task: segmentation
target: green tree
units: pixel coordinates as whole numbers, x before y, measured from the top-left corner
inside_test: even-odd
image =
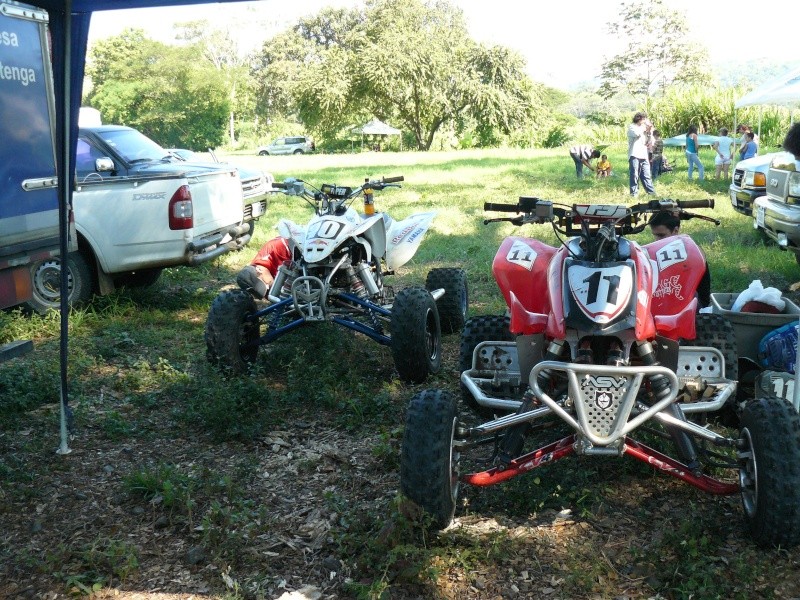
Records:
[[[87,74],[93,82],[86,102],[101,111],[104,121],[135,127],[164,146],[187,146],[196,150],[218,145],[222,140],[229,104],[224,83],[219,74],[210,64],[198,59],[195,48],[169,46],[148,38],[141,30],[127,29],[119,35],[98,42],[90,52]]]
[[[671,6],[667,6],[663,0],[638,1],[622,4],[619,19],[608,24],[610,34],[626,43],[624,50],[607,61],[602,65],[600,94],[605,98],[609,98],[621,92],[627,92],[639,99],[649,97],[673,83],[689,83],[707,80],[709,76],[706,67],[708,63],[708,55],[706,47],[691,38],[685,15]]]
[[[279,68],[285,68],[290,83],[277,92],[291,98],[302,122],[312,130],[325,136],[373,116],[410,131],[419,149],[429,149],[437,132],[444,126],[457,128],[471,117],[481,130],[480,138],[495,138],[497,134],[507,134],[529,118],[539,101],[538,91],[526,74],[524,60],[510,49],[478,45],[469,36],[462,12],[447,1],[424,3],[420,0],[369,0],[362,12],[328,10],[300,23],[293,31],[294,37],[282,36],[283,52],[274,42],[264,46],[262,62],[267,72],[276,73]]]
[[[236,125],[237,115],[252,119],[255,114],[255,85],[251,78],[246,58],[239,48],[236,37],[227,27],[215,27],[205,19],[178,24],[178,39],[185,40],[196,47],[196,49],[220,75],[228,94],[230,110],[228,117],[228,129],[229,141],[232,146],[236,143]]]

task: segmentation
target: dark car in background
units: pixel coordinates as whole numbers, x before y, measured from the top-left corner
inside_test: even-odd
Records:
[[[237,168],[241,180],[244,203],[244,221],[252,222],[265,213],[268,205],[268,199],[274,178],[271,174],[238,165],[233,165]],[[208,162],[202,155],[191,150],[180,148],[170,148],[166,150],[178,160],[188,162]],[[212,162],[218,162],[214,151],[210,152]]]

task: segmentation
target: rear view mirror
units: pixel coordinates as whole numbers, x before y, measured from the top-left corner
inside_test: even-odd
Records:
[[[103,157],[95,160],[95,170],[98,172],[107,172],[114,171],[115,167],[114,163],[112,159],[107,157]]]

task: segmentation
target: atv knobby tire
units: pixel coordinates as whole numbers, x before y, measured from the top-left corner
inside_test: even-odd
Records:
[[[486,315],[481,315],[469,319],[464,326],[461,339],[459,353],[459,371],[463,372],[472,368],[474,350],[481,343],[487,341],[514,341],[515,337],[510,331],[510,318],[506,316]],[[490,418],[493,414],[493,409],[481,406],[463,384],[461,384],[462,397],[466,405],[484,418]]]
[[[437,268],[431,270],[427,275],[425,287],[430,291],[438,289],[445,289],[445,294],[436,301],[441,325],[442,334],[450,334],[461,331],[464,326],[468,309],[468,299],[467,276],[465,270],[458,268]]]
[[[255,362],[258,353],[259,325],[257,321],[247,321],[245,317],[257,311],[255,301],[250,294],[241,290],[221,292],[213,302],[208,315],[205,332],[208,360],[226,371],[237,373],[246,372],[251,364]]]
[[[454,515],[459,488],[459,452],[453,448],[453,440],[458,419],[457,397],[450,392],[437,390],[423,390],[411,399],[407,412],[400,461],[400,482],[401,492],[418,506],[430,517],[432,526],[437,529],[444,529],[451,523]]]
[[[431,374],[437,373],[441,366],[441,333],[439,317],[435,301],[428,291],[419,287],[401,289],[395,296],[391,312],[390,328],[391,336],[391,348],[396,368],[401,379],[406,382],[421,383]]]
[[[723,353],[725,364],[725,377],[730,380],[738,381],[738,350],[735,332],[732,324],[719,314],[696,314],[696,336],[694,341],[684,343],[685,345],[704,346],[716,348]]]
[[[741,436],[744,444],[739,453],[740,471],[739,477],[745,518],[750,533],[758,546],[790,548],[800,542],[800,416],[789,402],[776,397],[765,397],[749,402],[741,414]]]

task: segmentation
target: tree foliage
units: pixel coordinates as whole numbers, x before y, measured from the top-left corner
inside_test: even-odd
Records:
[[[363,10],[326,9],[314,17],[302,21],[291,31],[265,44],[257,71],[272,83],[274,75],[283,75],[278,87],[269,91],[271,107],[293,105],[302,121],[310,130],[325,135],[375,116],[411,132],[419,149],[429,149],[436,134],[444,125],[453,125],[466,116],[472,116],[481,127],[507,133],[531,116],[534,106],[539,104],[538,90],[525,73],[525,63],[519,55],[505,48],[480,46],[469,37],[462,12],[444,0],[426,4],[419,0],[369,0]]]
[[[626,43],[624,50],[607,61],[602,65],[600,94],[605,98],[609,98],[621,92],[627,92],[638,98],[651,96],[673,83],[689,83],[703,81],[709,77],[706,68],[708,57],[706,48],[691,38],[685,15],[673,7],[665,4],[663,0],[637,1],[622,4],[619,20],[609,23],[609,33]]]
[[[170,46],[147,38],[143,31],[128,29],[118,35],[99,42],[91,49],[86,73],[92,79],[92,87],[86,102],[100,111],[105,122],[133,126],[165,146],[183,146],[201,150],[221,143],[229,107],[229,101],[223,79],[209,63],[198,59],[195,48]]]

